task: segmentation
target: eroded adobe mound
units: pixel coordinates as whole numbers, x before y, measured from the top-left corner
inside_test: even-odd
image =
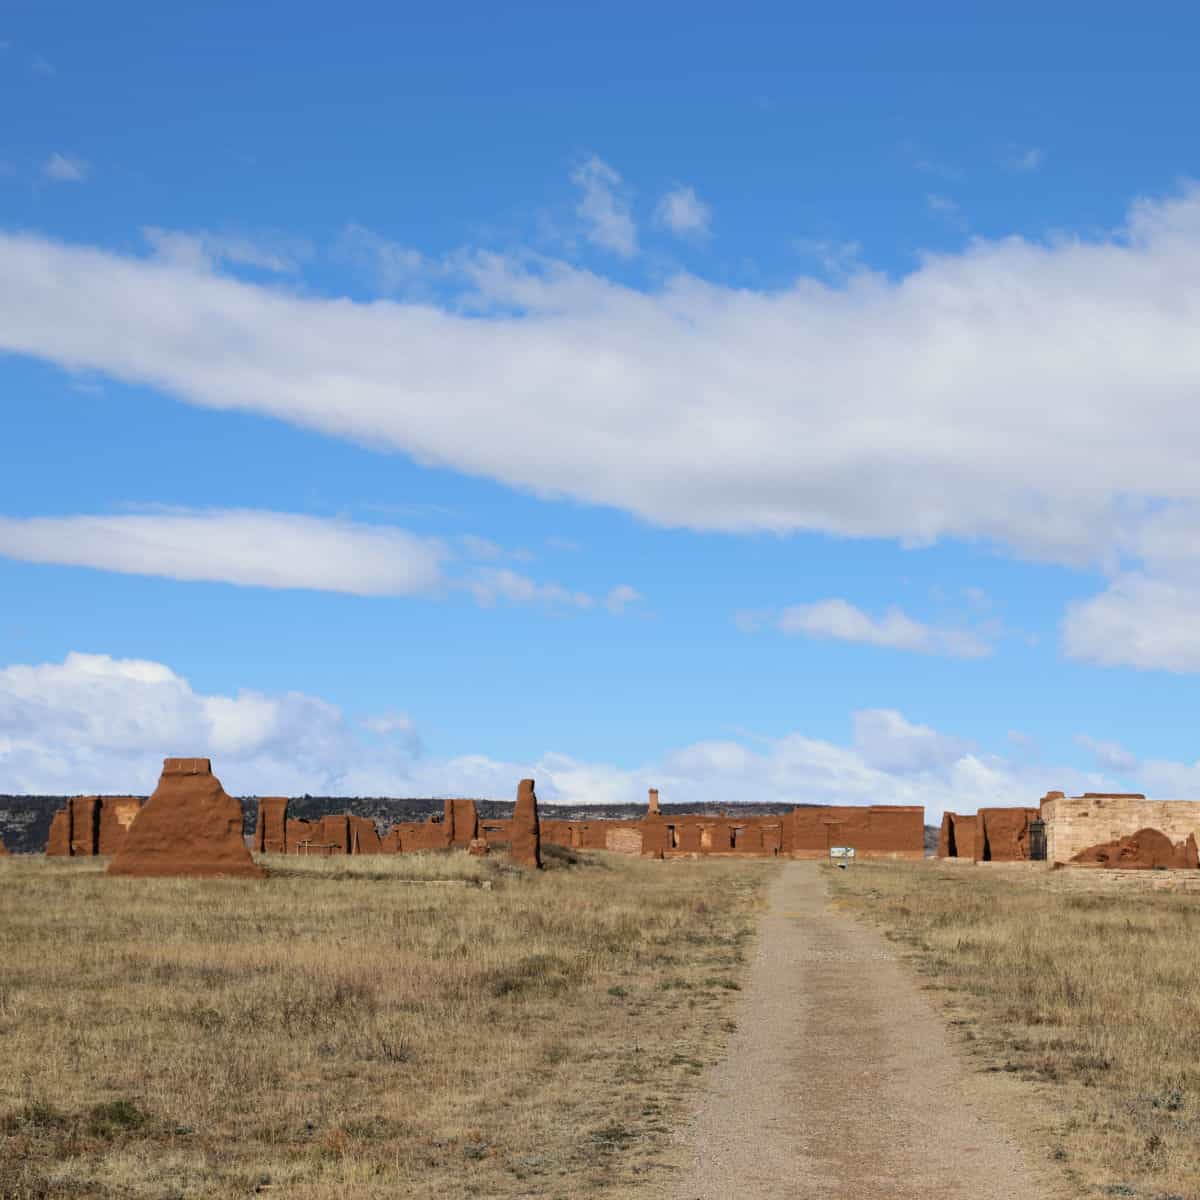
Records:
[[[1200,865],[1195,835],[1189,835],[1186,840],[1175,843],[1161,831],[1151,828],[1144,828],[1129,836],[1093,846],[1078,853],[1070,860],[1073,864],[1120,869],[1197,869]]]
[[[264,877],[266,872],[254,863],[242,837],[242,811],[239,802],[225,793],[208,759],[166,759],[157,789],[130,826],[122,846],[107,868],[109,874],[135,876],[221,876]]]

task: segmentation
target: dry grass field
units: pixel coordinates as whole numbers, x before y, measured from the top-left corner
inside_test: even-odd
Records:
[[[0,859],[0,1195],[4,1197],[405,1197],[630,1196],[664,1175],[669,1129],[705,1066],[721,1054],[762,889],[775,867],[769,862],[655,862],[599,854],[581,859],[553,850],[549,869],[533,876],[457,853],[332,860],[266,859],[277,872],[266,882],[108,879],[97,860]]]
[[[1046,1099],[1050,1127],[1037,1133],[1088,1195],[1141,1197],[1147,1200],[1195,1200],[1200,1190],[1200,897],[1148,892],[1109,894],[1067,886],[1062,872],[994,872],[986,868],[860,863],[848,871],[831,871],[836,902],[882,925],[889,937],[908,946],[918,968],[983,1069],[1016,1072]]]

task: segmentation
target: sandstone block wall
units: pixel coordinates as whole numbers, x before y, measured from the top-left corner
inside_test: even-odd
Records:
[[[1081,797],[1058,796],[1048,796],[1042,803],[1041,814],[1046,824],[1047,858],[1052,862],[1065,863],[1087,848],[1130,836],[1145,828],[1157,829],[1174,842],[1184,841],[1189,836],[1200,838],[1200,801],[1172,800],[1148,800],[1143,797],[1086,795]]]

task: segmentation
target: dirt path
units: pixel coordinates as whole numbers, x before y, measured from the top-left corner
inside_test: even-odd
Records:
[[[1045,1170],[1035,1173],[1000,1118],[1019,1117],[1020,1098],[1011,1083],[970,1071],[958,1058],[941,1021],[883,937],[829,908],[818,864],[787,862],[772,888],[727,1057],[713,1072],[709,1087],[684,1135],[687,1167],[671,1193],[675,1200],[766,1200],[814,1197],[862,1200],[1042,1200],[1063,1195]]]

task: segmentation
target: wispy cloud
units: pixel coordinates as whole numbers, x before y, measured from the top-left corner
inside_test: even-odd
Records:
[[[80,157],[54,152],[44,162],[41,169],[42,177],[53,182],[80,182],[86,179],[90,170],[89,164]]]
[[[609,612],[615,615],[622,615],[629,606],[643,599],[642,595],[638,591],[628,584],[621,584],[611,589],[605,598],[604,603]]]
[[[858,241],[837,241],[830,239],[806,238],[796,238],[792,244],[798,254],[813,259],[827,275],[841,278],[861,267],[860,257],[862,248]]]
[[[745,632],[756,632],[770,627],[787,635],[850,642],[924,654],[963,658],[981,658],[992,654],[992,647],[979,632],[968,629],[936,627],[916,620],[894,605],[875,618],[843,598],[831,598],[811,603],[791,606],[776,612],[759,613],[744,611],[735,615],[735,623]]]
[[[582,192],[576,211],[583,221],[585,237],[594,244],[621,257],[629,258],[637,254],[637,230],[632,215],[628,192],[619,174],[599,157],[592,155],[578,164],[571,172],[571,180]]]
[[[398,453],[525,492],[613,508],[661,526],[711,531],[809,532],[926,545],[947,537],[993,545],[1029,559],[1108,570],[1109,586],[1068,612],[1063,648],[1084,661],[1200,671],[1200,507],[1193,503],[1200,428],[1185,420],[1200,385],[1194,297],[1200,287],[1200,188],[1188,186],[1175,196],[1135,203],[1118,230],[1066,241],[975,237],[966,248],[925,255],[902,277],[862,270],[835,284],[807,274],[785,289],[733,288],[681,272],[645,289],[559,262],[493,254],[466,285],[494,307],[466,313],[462,290],[432,303],[358,303],[29,234],[0,233],[0,348],[95,377],[144,386],[167,399],[221,411],[233,408]]]
[[[410,595],[434,591],[443,581],[442,564],[447,555],[441,543],[394,528],[259,510],[189,510],[137,515],[0,518],[0,555],[29,562],[87,567],[126,574],[159,576],[186,581],[210,581],[265,588],[300,588],[364,595]]]
[[[711,229],[712,211],[710,206],[700,198],[691,186],[679,186],[661,197],[655,211],[656,223],[678,236],[688,238],[703,238],[709,236]]]
[[[965,232],[969,226],[957,201],[943,193],[927,193],[925,199],[926,206],[929,211],[957,229]]]
[[[249,234],[203,230],[195,231],[175,231],[147,225],[141,232],[158,258],[176,265],[198,270],[210,270],[222,263],[255,268],[278,274],[293,274],[312,253],[312,246],[306,239],[275,233]]]
[[[1115,741],[1095,739],[1086,734],[1078,734],[1075,739],[1076,743],[1091,752],[1100,767],[1121,775],[1127,775],[1138,767],[1138,759],[1134,754]]]
[[[419,251],[389,239],[366,227],[356,223],[350,223],[343,228],[334,247],[334,254],[359,270],[385,293],[401,292],[426,276],[432,265]]]
[[[507,558],[523,562],[533,561],[534,556],[529,550],[522,548],[509,549],[489,539],[472,534],[464,534],[461,539],[463,547],[469,557],[483,561],[497,561]]]
[[[1044,163],[1046,156],[1045,151],[1039,147],[1032,147],[1018,148],[1014,147],[1002,158],[1002,165],[1006,170],[1017,173],[1029,173],[1039,170]]]
[[[540,583],[508,568],[491,567],[480,569],[463,583],[481,606],[490,607],[501,601],[581,609],[589,609],[595,606],[595,598],[583,591],[574,591],[555,583]]]
[[[377,736],[402,745],[407,752],[415,756],[421,754],[423,749],[422,741],[416,723],[409,714],[392,711],[365,717],[361,723],[364,728]]]
[[[0,556],[26,562],[91,568],[116,573],[264,588],[313,590],[363,596],[441,596],[467,592],[480,606],[493,607],[499,602],[585,610],[597,607],[597,599],[587,592],[525,575],[496,563],[503,558],[530,560],[527,550],[509,550],[488,539],[469,534],[457,539],[467,557],[464,561],[443,538],[418,535],[398,527],[263,510],[203,510],[161,509],[135,514],[0,519]],[[631,585],[619,584],[604,595],[603,606],[616,615],[642,597]]]
[[[900,143],[898,148],[901,155],[914,170],[945,180],[952,181],[960,180],[964,174],[962,168],[929,152],[928,148],[909,140],[905,140]]]

